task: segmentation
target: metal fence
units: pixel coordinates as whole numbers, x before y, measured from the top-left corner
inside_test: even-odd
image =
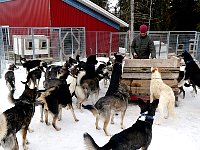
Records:
[[[3,34],[5,30],[2,30],[4,29],[0,27],[0,79],[3,72],[6,67],[5,53],[4,46],[5,46],[4,41],[6,40],[3,35],[5,34]]]
[[[130,43],[129,39],[130,35],[129,32],[119,32],[97,31],[92,31],[86,32],[84,27],[64,27],[60,28],[54,27],[49,28],[49,27],[44,28],[28,27],[24,28],[20,27],[0,27],[0,55],[1,61],[0,68],[1,74],[3,69],[5,69],[5,64],[13,62],[18,64],[20,55],[29,59],[33,59],[37,58],[55,61],[63,62],[70,57],[75,57],[78,53],[82,58],[91,54],[95,54],[101,56],[111,56],[114,52],[129,53],[130,51]],[[189,51],[197,60],[200,60],[200,41],[199,39],[200,33],[195,31],[150,31],[149,35],[153,38],[157,54],[157,58],[166,58],[169,53],[179,54],[185,50]],[[140,32],[135,31],[133,38]]]

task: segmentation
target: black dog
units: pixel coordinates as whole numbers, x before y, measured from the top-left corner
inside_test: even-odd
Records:
[[[103,146],[104,147],[99,147],[95,142],[91,136],[87,133],[84,134],[84,139],[87,149],[98,150],[136,150],[142,148],[143,150],[147,150],[151,142],[152,138],[152,131],[153,117],[155,114],[155,112],[159,102],[159,100],[156,100],[151,103],[149,101],[146,103],[141,100],[139,102],[139,106],[141,110],[141,115],[137,120],[135,124],[119,133],[112,136],[108,143]]]
[[[113,93],[115,93],[119,87],[120,79],[121,81],[122,69],[122,62],[124,58],[122,55],[119,55],[115,53],[114,55],[115,57],[115,62],[113,66],[113,69],[111,77],[110,84],[106,93],[106,97],[108,95],[113,95]]]
[[[26,137],[28,128],[35,111],[35,105],[37,93],[37,89],[36,88],[32,89],[30,89],[26,84],[24,92],[22,94],[18,99],[14,99],[12,93],[11,95],[11,99],[13,98],[14,103],[15,101],[15,106],[7,110],[0,115],[0,123],[1,121],[0,130],[0,144],[4,149],[17,150],[19,149],[18,143],[16,135],[19,130],[23,131],[22,132],[22,139],[23,148],[24,150],[27,149],[26,142],[27,144],[27,139]]]
[[[43,68],[44,67],[40,66],[35,69],[29,72],[28,73],[27,77],[27,81],[23,82],[24,81],[20,81],[24,84],[27,84],[28,83],[29,87],[31,82],[33,83],[33,87],[37,87],[38,89],[39,85],[39,82],[42,76],[42,72],[44,72]]]
[[[198,65],[196,63],[191,55],[186,51],[184,51],[180,56],[183,58],[186,66],[185,71],[185,80],[188,80],[189,82],[192,86],[196,94],[197,94],[197,91],[196,86],[200,87],[200,69]]]
[[[42,123],[43,121],[43,112],[45,109],[44,115],[45,113],[45,121],[46,125],[50,125],[50,123],[48,121],[48,112],[50,111],[53,115],[53,120],[52,124],[54,128],[58,131],[62,129],[61,128],[57,127],[56,122],[58,119],[61,120],[62,111],[62,107],[64,107],[68,106],[71,111],[75,121],[78,121],[78,119],[76,118],[72,104],[72,98],[71,94],[69,90],[69,85],[65,84],[60,84],[62,85],[55,86],[48,89],[44,92],[42,93],[38,99],[40,103],[42,103],[41,121]]]
[[[81,79],[81,84],[82,84],[84,80],[88,79],[92,79],[96,78],[96,73],[95,66],[98,62],[96,58],[96,55],[90,55],[87,59],[86,63],[85,68],[83,68],[86,72],[86,73]]]
[[[47,63],[43,62],[40,60],[26,60],[26,58],[22,58],[20,55],[20,62],[25,69],[26,67],[27,73],[32,69],[36,67],[42,66],[46,67],[47,65]]]
[[[11,64],[8,69],[9,70],[5,73],[4,77],[6,81],[6,84],[8,88],[10,91],[15,90],[15,80],[14,69],[17,68],[14,64]]]

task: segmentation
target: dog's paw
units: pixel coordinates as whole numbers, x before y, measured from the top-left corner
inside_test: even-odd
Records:
[[[60,131],[62,129],[58,127],[53,127],[57,130],[55,131]]]
[[[35,132],[33,131],[35,130],[28,128],[28,129],[29,133]]]
[[[101,128],[100,127],[96,127],[97,130],[101,130]]]
[[[50,122],[46,122],[47,127],[48,126],[52,124]]]
[[[29,139],[26,139],[26,144],[30,144],[31,143],[27,140]]]
[[[125,128],[124,125],[121,125],[121,129],[124,129]]]
[[[158,125],[162,124],[158,121],[156,121],[152,124]]]
[[[106,132],[105,131],[106,136],[112,136],[110,133]]]

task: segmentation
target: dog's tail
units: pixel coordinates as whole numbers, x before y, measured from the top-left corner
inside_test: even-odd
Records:
[[[7,123],[6,118],[4,114],[1,114],[0,117],[0,123],[1,121],[0,126],[0,142],[4,137],[5,139],[5,137],[7,133]]]
[[[86,149],[91,150],[98,150],[100,147],[96,144],[94,140],[88,133],[84,133],[83,138],[84,136],[84,142],[86,146]]]
[[[30,71],[27,76],[27,81],[23,82],[25,81],[20,81],[24,84],[26,84],[30,81],[31,77]]]
[[[88,111],[92,112],[93,115],[96,116],[98,115],[98,110],[94,107],[96,106],[90,105],[83,105],[82,103],[82,107],[85,109],[90,110]]]

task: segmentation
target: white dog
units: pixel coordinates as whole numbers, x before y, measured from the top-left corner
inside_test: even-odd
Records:
[[[150,102],[152,103],[154,99],[159,99],[158,110],[159,108],[160,116],[160,120],[155,123],[157,124],[161,124],[164,118],[167,119],[169,115],[175,116],[174,107],[175,109],[175,96],[173,91],[172,88],[164,83],[161,77],[161,73],[159,68],[155,68],[153,67],[151,68],[152,76],[151,74],[150,91]]]

